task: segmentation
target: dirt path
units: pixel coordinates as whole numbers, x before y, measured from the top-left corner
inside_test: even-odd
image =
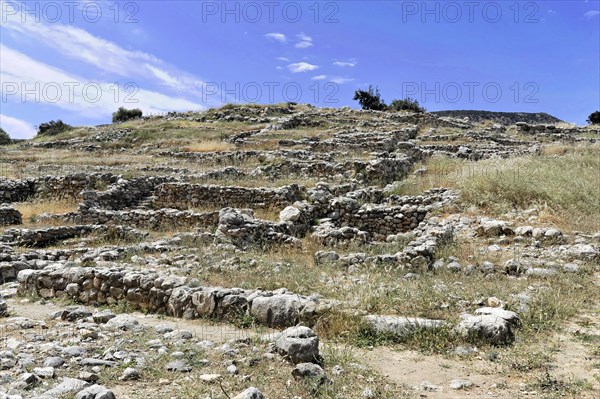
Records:
[[[418,391],[421,397],[441,399],[484,398],[519,398],[546,397],[543,392],[526,391],[523,376],[503,370],[503,366],[476,357],[465,360],[448,359],[438,355],[423,355],[413,351],[403,351],[388,347],[381,347],[371,350],[361,350],[360,354],[367,364],[380,372],[392,381],[412,387],[419,387],[424,380],[441,387],[442,391]],[[600,351],[600,302],[590,306],[567,324],[563,330],[548,337],[544,347],[536,348],[549,354],[553,360],[549,367],[553,378],[570,383],[585,380],[589,386],[570,397],[595,399],[600,398],[600,357],[593,349]],[[470,390],[452,390],[449,385],[453,379],[468,379],[474,384]],[[539,377],[540,371],[536,369],[529,377]],[[600,273],[593,275],[600,288]]]
[[[420,392],[428,398],[444,399],[475,398],[514,398],[513,394],[505,394],[492,385],[502,386],[508,382],[505,378],[497,376],[498,370],[490,363],[476,358],[469,360],[457,360],[447,359],[442,356],[436,355],[426,356],[414,351],[402,351],[387,347],[381,347],[361,352],[362,358],[372,367],[394,382],[407,385],[411,387],[419,387],[422,382],[426,381],[441,388],[441,391],[428,391],[420,390]],[[449,385],[454,379],[468,379],[474,384],[470,390],[452,390]]]
[[[275,330],[260,327],[262,328],[256,330],[250,329],[239,329],[229,323],[218,323],[205,320],[187,320],[160,315],[152,314],[145,314],[138,312],[130,312],[129,315],[137,319],[139,323],[147,327],[153,327],[159,325],[166,325],[173,329],[186,330],[191,332],[196,337],[201,340],[208,340],[218,343],[224,343],[233,339],[243,339],[275,332]],[[48,321],[52,313],[62,310],[66,306],[59,306],[51,302],[45,304],[33,303],[23,303],[18,299],[16,300],[11,298],[6,301],[13,315],[38,320],[43,320]]]

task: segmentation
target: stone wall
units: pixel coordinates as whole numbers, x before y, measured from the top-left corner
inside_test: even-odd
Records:
[[[122,268],[101,269],[74,267],[73,268],[34,270],[21,270],[18,275],[19,294],[34,293],[44,298],[70,298],[80,303],[98,305],[125,302],[134,309],[193,319],[201,317],[222,317],[249,314],[259,323],[273,327],[293,326],[300,322],[311,325],[317,316],[331,306],[328,302],[314,296],[306,297],[289,292],[284,289],[273,291],[256,291],[237,288],[205,287],[192,287],[186,284],[186,278],[177,276],[163,274],[150,270],[129,270]]]
[[[586,127],[580,127],[576,126],[570,127],[563,127],[554,125],[546,124],[538,124],[536,125],[523,122],[516,123],[517,130],[519,133],[537,135],[537,134],[554,135],[577,135],[581,134],[586,133],[592,134],[600,136],[600,129],[594,129]]]
[[[56,199],[68,198],[81,199],[80,193],[84,190],[95,189],[108,186],[118,181],[119,176],[111,173],[78,173],[62,176],[49,176],[39,177],[34,180],[35,193],[36,197]]]
[[[0,207],[0,226],[17,225],[22,224],[22,217],[20,212],[16,209],[5,204],[1,204]]]
[[[272,178],[279,178],[287,176],[296,176],[308,178],[324,178],[331,179],[336,177],[343,178],[353,178],[360,181],[388,183],[396,180],[400,180],[406,176],[412,167],[413,161],[406,157],[400,156],[397,158],[387,157],[383,158],[379,158],[369,161],[365,161],[354,159],[338,163],[323,161],[303,161],[282,159],[267,165],[261,166],[254,170],[252,175],[257,176],[268,176]]]
[[[64,226],[35,229],[19,229],[13,228],[5,230],[0,236],[0,243],[5,243],[10,245],[34,247],[45,246],[64,240],[92,233],[106,233],[117,234],[120,238],[144,237],[146,234],[130,228],[121,226],[87,225],[77,225],[73,226]]]
[[[186,229],[198,227],[214,228],[218,225],[219,217],[219,211],[198,213],[190,211],[182,211],[174,209],[146,210],[118,211],[112,211],[94,208],[92,209],[87,209],[79,214],[72,214],[66,221],[78,223],[124,225],[139,228],[155,230],[174,229]]]
[[[21,180],[14,180],[0,179],[0,202],[12,203],[25,201],[33,197],[48,198],[56,199],[69,198],[81,199],[80,194],[82,190],[90,189],[94,189],[100,186],[107,186],[117,181],[119,177],[111,173],[95,174],[80,173],[61,176],[46,176]]]
[[[35,183],[33,179],[21,180],[12,180],[4,179],[0,178],[0,203],[10,203],[24,201],[35,193]]]
[[[109,210],[118,210],[138,205],[140,201],[145,199],[150,196],[158,186],[166,182],[177,181],[172,177],[151,176],[149,177],[140,177],[127,180],[125,179],[119,179],[105,191],[90,191],[84,192],[82,196],[86,202],[84,206],[90,206],[99,207]]]
[[[166,208],[187,209],[195,207],[201,208],[210,207],[216,208],[227,207],[250,207],[254,208],[267,207],[282,207],[302,199],[305,195],[305,188],[295,184],[274,189],[266,188],[251,188],[231,186],[205,185],[181,183],[166,183],[159,186],[154,194],[153,204],[154,208]]]

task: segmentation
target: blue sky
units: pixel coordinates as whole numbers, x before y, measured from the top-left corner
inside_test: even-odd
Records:
[[[596,0],[544,1],[242,1],[102,1],[96,0],[0,1],[0,125],[15,138],[33,137],[36,125],[57,118],[73,125],[93,125],[110,122],[111,113],[120,106],[141,108],[146,113],[162,113],[172,110],[196,110],[218,106],[226,102],[306,102],[321,106],[358,106],[352,99],[354,89],[377,85],[388,102],[395,98],[414,97],[430,111],[449,109],[479,109],[501,111],[547,112],[569,122],[584,124],[588,114],[600,108],[600,2]]]

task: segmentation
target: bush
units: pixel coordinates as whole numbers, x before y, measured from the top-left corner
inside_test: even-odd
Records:
[[[600,111],[596,111],[591,114],[590,115],[587,120],[588,123],[591,124],[600,124]]]
[[[391,111],[407,111],[423,113],[426,112],[425,108],[419,105],[418,101],[409,97],[405,98],[407,99],[401,100],[393,100],[391,104],[389,105],[388,109]]]
[[[53,121],[45,123],[40,124],[38,127],[38,135],[53,136],[72,129],[72,126],[66,124],[61,120]]]
[[[9,135],[1,128],[0,129],[0,145],[4,145],[9,144],[11,143],[11,139]]]
[[[387,109],[387,105],[385,103],[382,99],[378,88],[373,89],[373,87],[369,85],[368,91],[360,90],[356,90],[354,96],[353,100],[358,100],[363,110],[377,110],[382,111]]]
[[[120,107],[117,111],[112,114],[112,122],[117,123],[124,122],[129,120],[141,118],[143,114],[140,109],[125,109],[124,107]]]
[[[356,90],[354,95],[353,100],[358,100],[363,110],[393,111],[391,112],[403,111],[417,112],[422,113],[426,112],[425,108],[420,105],[417,100],[408,97],[402,100],[393,100],[389,107],[382,98],[378,88],[373,89],[370,85],[367,91],[361,90]]]

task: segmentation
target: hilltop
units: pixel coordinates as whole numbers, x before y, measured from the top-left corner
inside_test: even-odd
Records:
[[[3,146],[0,155],[0,327],[5,345],[0,354],[2,377],[1,398],[202,398],[263,399],[324,398],[371,399],[496,397],[504,399],[526,396],[596,398],[600,392],[598,361],[600,286],[600,195],[597,184],[600,161],[600,129],[559,124],[503,124],[453,118],[434,113],[385,112],[313,107],[305,104],[230,105],[201,112],[176,112],[99,126],[84,126]]]

